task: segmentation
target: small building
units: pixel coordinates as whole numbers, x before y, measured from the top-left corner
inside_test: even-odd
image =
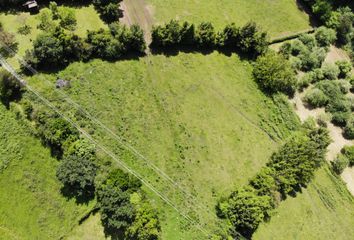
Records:
[[[32,1],[28,1],[21,6],[28,8],[27,9],[31,12],[38,12],[38,4],[36,0],[30,0]]]

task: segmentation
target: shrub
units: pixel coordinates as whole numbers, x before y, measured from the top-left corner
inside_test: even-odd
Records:
[[[58,16],[60,20],[59,25],[64,28],[70,30],[75,30],[77,23],[76,17],[75,14],[75,10],[67,7],[59,7],[58,10]],[[55,16],[53,13],[53,17]]]
[[[297,86],[300,91],[302,91],[309,86],[312,80],[312,75],[310,74],[306,74],[302,76],[298,81]]]
[[[176,46],[180,43],[181,39],[181,27],[178,21],[174,20],[172,20],[164,26],[154,26],[152,30],[152,45],[153,45],[157,47],[169,47]]]
[[[31,26],[30,26],[26,24],[25,24],[21,26],[20,26],[17,31],[19,34],[24,35],[28,35],[31,31]]]
[[[325,113],[324,114],[320,114],[317,118],[316,120],[318,125],[322,127],[327,127],[327,122],[330,122],[331,120],[331,116],[329,114]]]
[[[68,188],[75,196],[80,197],[92,197],[94,193],[94,182],[97,170],[97,166],[92,159],[84,157],[73,155],[69,155],[63,159],[57,169],[56,175],[60,182],[61,181],[65,188]]]
[[[346,167],[348,167],[349,163],[349,161],[344,155],[340,154],[339,154],[334,161],[331,162],[332,166],[333,169],[335,173],[340,174],[343,172]]]
[[[15,52],[17,52],[18,48],[18,42],[17,42],[14,34],[7,32],[3,30],[0,30],[0,54],[1,54],[5,57],[10,57],[14,55],[13,51]],[[12,51],[9,51],[8,49],[11,49]]]
[[[294,70],[298,70],[302,69],[302,64],[301,60],[297,57],[290,57],[289,62],[290,60],[290,64]]]
[[[339,70],[339,78],[347,78],[349,75],[351,71],[352,67],[351,63],[349,61],[343,60],[341,61],[337,61],[334,63],[338,66]]]
[[[332,123],[338,126],[342,126],[340,127],[346,126],[348,120],[350,116],[350,112],[344,111],[338,111],[336,112],[332,112]]]
[[[304,101],[313,107],[317,108],[318,107],[325,107],[329,100],[327,96],[319,89],[315,88],[311,88],[313,89],[308,90],[305,95],[303,99]]]
[[[292,94],[296,86],[296,80],[295,73],[291,67],[289,62],[281,55],[277,54],[274,52],[269,52],[264,55],[259,57],[258,58],[254,66],[253,73],[254,78],[263,89],[271,93],[279,92],[283,92],[288,94]]]
[[[249,185],[253,187],[256,191],[257,194],[261,196],[267,195],[273,198],[274,198],[274,195],[277,190],[277,186],[274,178],[275,172],[274,174],[274,169],[267,167],[263,167],[257,175],[250,180]]]
[[[231,24],[226,25],[222,33],[219,34],[219,38],[218,42],[220,46],[225,47],[227,47],[236,48],[239,40],[240,40],[240,29],[233,23]]]
[[[332,44],[336,41],[336,34],[335,30],[321,26],[323,27],[319,27],[315,32],[315,37],[319,46],[326,47],[327,47]]]
[[[325,49],[316,47],[313,50],[309,51],[309,50],[302,52],[299,56],[300,59],[302,63],[302,69],[306,71],[312,70],[312,69],[321,67],[321,65],[324,60],[326,56],[326,52]]]
[[[37,26],[38,29],[45,31],[48,33],[52,31],[57,27],[57,23],[53,21],[53,15],[52,11],[46,8],[44,9],[43,9],[37,17],[39,21],[39,23]]]
[[[341,151],[342,154],[348,159],[350,166],[353,166],[354,164],[354,145],[352,146],[344,146]]]
[[[344,130],[344,136],[348,139],[354,139],[354,118],[352,114],[351,116],[347,122],[345,127]]]
[[[315,47],[316,45],[316,40],[314,36],[309,34],[301,34],[298,39],[309,49],[311,49]]]
[[[340,72],[339,69],[336,65],[332,64],[324,64],[321,69],[325,79],[332,80],[338,79],[337,78]]]
[[[297,39],[295,39],[291,44],[291,54],[295,56],[296,56],[307,51],[308,50],[306,46],[301,41]]]
[[[283,55],[285,58],[289,59],[290,56],[292,51],[292,46],[290,42],[286,42],[282,44],[279,49],[279,53]]]
[[[335,80],[334,82],[339,86],[340,90],[343,94],[345,94],[349,93],[349,92],[351,88],[351,83],[350,85],[349,81],[345,80]]]

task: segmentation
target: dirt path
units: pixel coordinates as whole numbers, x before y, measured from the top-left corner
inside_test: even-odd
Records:
[[[332,45],[330,48],[329,52],[326,57],[324,62],[327,63],[334,63],[339,60],[346,60],[350,61],[350,59],[344,50],[338,48]]]
[[[150,33],[153,23],[153,7],[149,5],[144,1],[146,0],[123,0],[120,5],[121,5],[121,9],[123,10],[123,18],[120,19],[120,22],[129,26],[136,24],[140,26],[144,31],[147,44],[150,44],[151,40]]]
[[[332,142],[328,147],[328,151],[326,157],[329,162],[335,159],[335,158],[340,152],[343,147],[347,145],[353,145],[354,141],[351,141],[344,138],[342,134],[342,129],[336,126],[329,122],[327,125]],[[295,97],[290,101],[293,103],[295,110],[299,117],[302,122],[306,120],[307,118],[312,117],[316,118],[325,112],[324,108],[316,109],[311,109],[307,108],[301,99],[305,93],[296,93]],[[348,189],[354,197],[354,168],[347,167],[341,176],[343,180],[346,184]]]

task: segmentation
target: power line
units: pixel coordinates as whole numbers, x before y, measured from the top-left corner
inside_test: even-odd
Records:
[[[206,236],[210,236],[210,233],[197,223],[192,218],[187,215],[183,213],[176,207],[174,203],[157,190],[146,180],[139,174],[133,170],[111,152],[98,142],[89,134],[77,124],[68,117],[61,113],[62,112],[49,101],[39,93],[35,90],[18,75],[14,70],[11,65],[6,62],[0,53],[0,62],[4,68],[14,76],[17,80],[31,92],[37,96],[42,102],[68,122],[73,126],[88,139],[101,149],[105,153],[118,163],[120,166],[140,180],[144,184],[153,192],[183,217],[192,224]]]

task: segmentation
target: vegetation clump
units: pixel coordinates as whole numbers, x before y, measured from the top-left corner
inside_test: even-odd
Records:
[[[255,79],[262,89],[270,93],[282,92],[288,94],[293,94],[297,83],[295,73],[290,64],[283,56],[278,54],[274,52],[268,51],[265,55],[258,57],[258,58],[254,66],[253,75]]]

